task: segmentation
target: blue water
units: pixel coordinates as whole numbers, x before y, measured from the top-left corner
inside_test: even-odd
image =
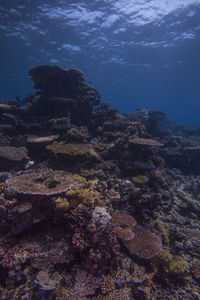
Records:
[[[30,67],[40,64],[56,64],[64,68],[75,67],[81,69],[86,75],[87,79],[100,93],[105,101],[109,101],[112,107],[117,109],[121,112],[132,112],[139,108],[147,107],[167,112],[173,120],[194,126],[200,126],[200,0],[137,0],[130,0],[56,1],[50,0],[42,1],[34,0],[8,1],[0,0],[0,35],[1,39],[0,56],[0,98],[7,99],[12,99],[18,96],[22,97],[33,91],[33,84],[28,76],[27,71]]]

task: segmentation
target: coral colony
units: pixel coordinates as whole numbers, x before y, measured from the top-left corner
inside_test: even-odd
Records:
[[[20,299],[64,299],[76,300],[83,299],[114,300],[190,299],[200,299],[200,222],[198,218],[200,211],[200,148],[199,129],[193,129],[170,122],[164,113],[156,111],[140,110],[132,114],[122,115],[110,108],[108,103],[102,102],[99,93],[91,86],[87,85],[82,72],[76,69],[65,70],[55,65],[40,65],[30,69],[29,74],[34,83],[35,93],[26,96],[23,100],[0,100],[0,286],[0,300]]]

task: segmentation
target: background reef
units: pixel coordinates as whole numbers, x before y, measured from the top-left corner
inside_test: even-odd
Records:
[[[194,129],[171,122],[163,112],[144,109],[132,114],[123,115],[110,108],[108,102],[102,102],[98,92],[86,83],[83,72],[76,69],[64,69],[55,65],[40,65],[30,69],[29,74],[34,83],[35,92],[20,100],[0,101],[0,291],[0,299],[129,299],[199,299],[200,265],[199,261],[200,245],[200,175],[200,128]]]

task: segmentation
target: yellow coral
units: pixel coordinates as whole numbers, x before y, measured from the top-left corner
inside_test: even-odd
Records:
[[[99,193],[91,188],[81,188],[77,187],[77,188],[69,190],[66,194],[66,195],[68,198],[77,202],[81,202],[87,205],[92,206],[96,204],[98,204],[99,200]]]
[[[169,242],[169,233],[168,224],[164,222],[160,221],[162,220],[157,219],[154,224],[155,228],[158,230],[162,237],[164,242],[167,243]]]
[[[152,266],[154,270],[156,272],[161,268],[167,273],[173,273],[177,274],[186,272],[188,269],[188,263],[180,256],[175,256],[173,257],[171,253],[170,254],[167,250],[163,250],[159,255],[152,260]]]
[[[177,256],[175,257],[174,257],[170,264],[169,268],[171,272],[179,274],[177,273],[183,273],[187,271],[188,269],[188,264],[181,256]]]
[[[65,198],[61,197],[57,197],[53,198],[53,199],[56,205],[56,208],[62,209],[66,209],[65,210],[70,208],[70,206],[71,206],[69,201]]]
[[[98,155],[91,145],[87,144],[82,144],[72,143],[64,144],[58,143],[54,143],[49,145],[48,146],[47,144],[46,149],[49,150],[55,154],[61,154],[68,155],[72,157],[83,156],[88,154],[92,157],[97,158],[98,156]]]
[[[105,275],[101,284],[101,289],[103,294],[107,294],[109,292],[113,291],[115,288],[115,283],[114,278],[109,275],[106,275],[106,277]]]
[[[81,169],[80,171],[82,175],[86,177],[87,178],[91,178],[95,177],[99,175],[104,175],[104,174],[103,170],[99,169],[100,170],[88,169],[90,170],[86,169]]]
[[[64,197],[54,197],[54,201],[56,206],[56,208],[67,209],[74,207],[80,203],[82,203],[90,206],[99,205],[101,204],[101,201],[99,192],[95,190],[98,180],[87,180],[83,177],[77,174],[67,173],[65,173],[65,176],[75,181],[78,184],[75,186],[73,186],[66,192]]]

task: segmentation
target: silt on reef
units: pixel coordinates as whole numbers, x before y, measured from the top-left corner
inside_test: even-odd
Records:
[[[200,191],[199,164],[200,143],[199,129],[192,129],[170,122],[164,113],[144,109],[131,114],[122,115],[110,108],[108,102],[101,102],[101,98],[97,91],[86,83],[83,72],[73,68],[65,70],[56,65],[41,65],[30,69],[29,74],[37,91],[27,96],[21,101],[12,100],[6,101],[0,99],[0,286],[0,299],[68,299],[72,300],[87,299],[99,300],[122,299],[148,300],[165,299],[200,299],[200,262],[200,212],[199,195]]]

